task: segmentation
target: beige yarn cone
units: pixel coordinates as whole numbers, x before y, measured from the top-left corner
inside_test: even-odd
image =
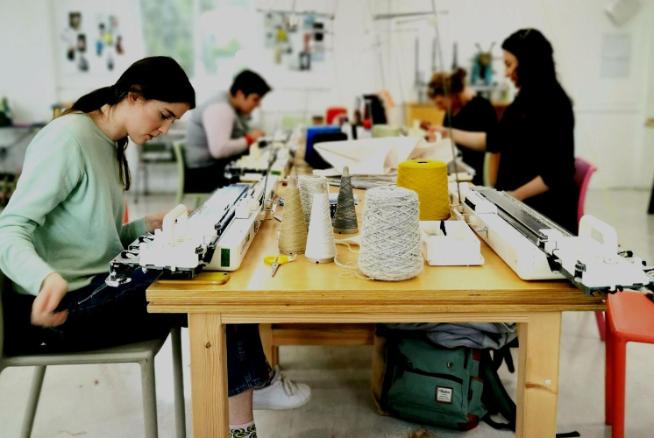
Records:
[[[304,254],[307,240],[307,226],[305,220],[300,197],[300,193],[295,179],[291,179],[285,193],[284,200],[284,208],[278,245],[280,253],[288,255]]]

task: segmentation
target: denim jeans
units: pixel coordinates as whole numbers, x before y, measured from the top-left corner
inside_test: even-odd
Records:
[[[3,296],[5,319],[5,352],[9,355],[80,351],[110,347],[165,336],[172,327],[188,326],[186,314],[152,314],[147,312],[145,294],[147,287],[158,277],[159,273],[136,270],[131,282],[115,287],[110,287],[104,282],[106,274],[94,276],[89,286],[67,293],[57,309],[68,309],[68,318],[63,325],[53,328],[34,327],[30,322],[31,308],[35,296],[19,294],[8,290]],[[226,325],[226,333],[229,397],[248,390],[265,386],[270,379],[271,370],[265,358],[257,324]]]

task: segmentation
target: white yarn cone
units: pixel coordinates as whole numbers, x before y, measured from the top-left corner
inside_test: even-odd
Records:
[[[315,263],[329,263],[334,261],[335,255],[335,245],[329,208],[328,194],[325,191],[313,194],[309,228],[305,253],[305,257]]]
[[[298,177],[298,187],[300,192],[300,196],[306,224],[308,225],[310,222],[312,207],[313,194],[320,192],[324,192],[328,191],[328,184],[326,178],[322,176],[303,175]]]

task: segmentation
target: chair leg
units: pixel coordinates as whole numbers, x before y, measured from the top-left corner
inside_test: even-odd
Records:
[[[174,396],[175,412],[176,436],[178,438],[186,438],[186,426],[184,394],[183,385],[183,375],[182,360],[180,328],[176,327],[171,330],[171,339],[173,359]]]
[[[625,426],[625,403],[626,381],[626,342],[621,339],[615,339],[612,349],[614,357],[613,362],[613,400],[612,425],[612,438],[624,438]]]
[[[613,424],[614,394],[614,363],[615,353],[613,348],[614,342],[614,337],[610,325],[607,320],[607,327],[605,343],[605,424],[609,425]]]
[[[606,325],[604,312],[600,311],[595,311],[595,315],[598,328],[599,334],[601,341],[605,341],[606,335]]]
[[[27,409],[23,421],[21,433],[21,438],[30,438],[32,431],[36,412],[44,379],[46,368],[46,366],[37,366],[35,369],[28,398]]]
[[[143,402],[145,429],[145,438],[158,438],[157,415],[156,396],[154,364],[154,358],[152,357],[140,363],[141,369],[142,388],[143,396]]]

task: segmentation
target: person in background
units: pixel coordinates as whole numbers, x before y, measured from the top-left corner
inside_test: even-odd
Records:
[[[229,91],[220,92],[210,98],[191,113],[187,127],[186,154],[187,175],[185,179],[185,192],[208,193],[227,183],[224,174],[225,164],[246,153],[251,145],[264,135],[264,131],[249,128],[250,115],[260,104],[263,98],[271,89],[261,76],[251,70],[244,70],[235,77]]]
[[[571,100],[557,79],[552,46],[542,33],[535,29],[521,29],[510,35],[502,44],[506,75],[516,86],[518,91],[515,99],[507,108],[496,129],[486,132],[477,132],[453,129],[452,136],[456,144],[478,151],[501,152],[496,188],[507,192],[573,233],[577,233],[577,203],[578,193],[574,181],[574,115]],[[441,127],[434,129],[448,136],[448,130]]]
[[[451,73],[441,72],[435,72],[428,86],[428,94],[436,106],[446,113],[443,126],[456,128],[461,130],[479,132],[488,132],[494,129],[497,123],[496,111],[488,100],[476,94],[474,90],[466,86],[466,71],[460,68]],[[484,166],[485,152],[473,150],[465,147],[460,147],[463,161],[476,171],[472,182],[476,185],[484,185]]]
[[[3,291],[5,347],[6,354],[33,354],[94,349],[140,341],[166,335],[172,327],[186,325],[186,315],[151,314],[147,312],[145,290],[157,277],[157,272],[136,270],[131,281],[114,288],[105,283],[110,261],[138,236],[161,227],[163,211],[123,225],[124,192],[131,184],[125,152],[129,139],[138,144],[166,133],[174,122],[195,105],[195,93],[184,71],[171,57],[149,57],[133,63],[112,86],[101,88],[79,98],[68,112],[52,121],[39,132],[27,148],[23,169],[14,194],[0,216],[0,270],[13,281],[10,290]],[[267,385],[266,401],[307,402],[307,388],[292,387],[296,394],[287,395],[283,382],[270,385],[272,373],[264,355],[257,325],[227,325],[229,412],[232,436],[257,437],[253,417],[253,389]]]

